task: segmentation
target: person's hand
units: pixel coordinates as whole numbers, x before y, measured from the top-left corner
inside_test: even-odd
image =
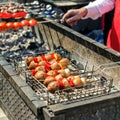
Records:
[[[78,9],[74,9],[68,10],[66,14],[65,13],[62,19],[62,21],[64,21],[71,26],[73,26],[77,24],[77,23],[81,18],[86,16],[87,14],[87,9],[83,7],[83,8]]]

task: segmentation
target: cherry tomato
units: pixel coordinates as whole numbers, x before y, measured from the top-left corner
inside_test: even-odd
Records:
[[[6,23],[4,22],[0,22],[0,32],[4,31],[5,29],[6,31]]]
[[[13,28],[16,30],[20,28],[22,26],[20,22],[14,22],[13,24]]]
[[[30,27],[31,26],[35,26],[37,24],[37,20],[34,19],[30,19],[29,22]]]
[[[23,27],[25,26],[28,26],[29,25],[29,21],[27,20],[23,20],[22,19],[21,24]]]
[[[13,22],[10,22],[6,23],[7,30],[8,29],[10,29],[14,27]]]

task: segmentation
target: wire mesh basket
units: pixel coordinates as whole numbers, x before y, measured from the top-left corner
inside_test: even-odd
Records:
[[[22,76],[31,87],[36,93],[39,97],[39,99],[46,101],[47,105],[49,105],[61,103],[67,104],[78,101],[90,99],[96,97],[102,96],[104,95],[113,93],[118,91],[118,89],[114,88],[113,85],[113,78],[107,74],[104,70],[107,69],[108,65],[110,68],[111,64],[112,64],[112,67],[117,67],[115,66],[117,63],[111,63],[103,65],[102,65],[92,71],[84,71],[84,69],[82,69],[82,73],[80,69],[79,70],[77,76],[79,76],[87,81],[89,81],[80,86],[72,86],[62,89],[57,90],[53,93],[52,94],[44,84],[44,80],[42,80],[40,81],[35,78],[34,77],[31,73],[29,68],[26,66],[25,61],[25,60],[28,56],[23,57],[22,55],[22,59],[19,59],[19,61],[15,61],[15,65],[14,63],[17,72],[22,75]],[[70,65],[73,67],[76,66],[75,64],[73,65],[74,64]],[[51,53],[50,50],[48,53]],[[48,54],[47,53],[43,53],[46,54]],[[42,52],[41,54],[43,54]],[[34,56],[36,56],[35,54]]]

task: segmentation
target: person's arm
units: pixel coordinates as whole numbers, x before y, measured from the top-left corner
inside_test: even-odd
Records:
[[[87,13],[87,9],[83,7],[79,9],[72,9],[68,10],[66,14],[64,14],[63,18],[62,16],[62,21],[60,22],[65,22],[70,25],[73,26],[77,24],[78,20],[79,20],[83,17],[85,17]]]
[[[87,13],[85,17],[83,18],[87,18],[98,19],[96,18],[100,17],[105,13],[113,9],[115,4],[115,0],[97,0],[93,2],[88,3],[90,4],[84,7],[87,9]]]
[[[97,0],[93,2],[92,2],[88,5],[79,9],[74,9],[68,10],[68,12],[63,16],[62,20],[71,25],[72,26],[76,25],[79,19],[80,20],[81,18],[85,19],[89,18],[96,19],[101,16],[103,16],[101,15],[113,9],[114,8],[115,0]]]

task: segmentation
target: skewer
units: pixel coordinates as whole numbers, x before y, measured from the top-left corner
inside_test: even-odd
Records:
[[[62,19],[60,20],[62,24],[66,22],[64,21],[66,20]]]
[[[91,79],[93,77],[94,69],[94,65],[93,65],[91,73]]]
[[[85,73],[87,69],[88,61],[87,61],[85,65],[84,72]]]
[[[37,22],[41,24],[43,23],[56,22],[64,23],[62,21],[62,19],[58,20],[49,20]]]
[[[37,23],[43,24],[44,23],[55,22],[55,20],[49,20],[45,21],[41,21]]]

